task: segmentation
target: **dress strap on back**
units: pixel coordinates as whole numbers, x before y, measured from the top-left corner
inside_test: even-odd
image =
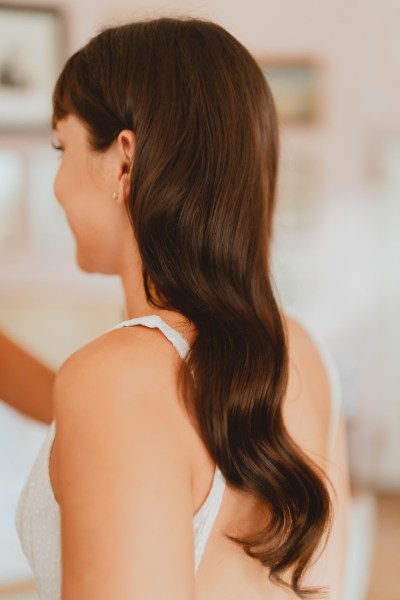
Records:
[[[193,518],[193,525],[195,537],[195,572],[197,572],[207,542],[221,505],[226,485],[226,481],[217,464],[216,466],[211,489],[205,501]]]
[[[157,315],[146,315],[121,322],[109,329],[106,333],[119,328],[138,325],[142,325],[151,328],[158,328],[163,333],[176,349],[181,358],[185,358],[190,348],[190,344],[188,342],[181,334],[166,323]]]

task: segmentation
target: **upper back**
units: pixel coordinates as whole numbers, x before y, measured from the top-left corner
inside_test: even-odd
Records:
[[[181,358],[170,344],[166,343],[165,336],[157,335],[141,327],[128,328],[132,331],[115,331],[90,344],[87,350],[90,354],[106,344],[111,362],[109,368],[123,360],[124,370],[129,371],[130,361],[138,361],[147,384],[160,392],[152,395],[158,408],[155,413],[169,419],[191,471],[193,514],[203,505],[210,491],[215,472],[215,462],[202,440],[196,425],[192,423],[179,399],[176,380]],[[288,432],[303,450],[322,467],[326,467],[329,451],[329,440],[333,431],[337,426],[334,419],[332,384],[327,366],[315,342],[307,331],[297,320],[285,314],[289,346],[289,378],[287,392],[283,405],[283,412]],[[234,536],[246,533],[243,523],[252,531],[260,522],[259,507],[249,495],[234,488],[227,482],[226,488],[213,529],[209,533],[203,559],[196,577],[197,600],[213,600],[221,597],[221,589],[233,600],[245,597],[249,600],[259,600],[268,592],[271,598],[280,597],[275,587],[267,581],[265,568],[244,553],[243,549],[231,543],[223,534],[227,531]],[[121,384],[129,387],[129,372]]]

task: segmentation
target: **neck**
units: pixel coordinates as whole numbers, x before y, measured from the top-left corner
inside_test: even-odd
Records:
[[[152,306],[147,300],[144,288],[142,274],[142,265],[138,252],[132,252],[125,253],[119,272],[123,289],[125,302],[125,313],[127,319],[150,315],[157,315],[164,321],[180,333],[192,344],[196,335],[196,327],[186,317],[177,311],[162,309]]]

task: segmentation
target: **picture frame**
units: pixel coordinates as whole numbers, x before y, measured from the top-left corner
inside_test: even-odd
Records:
[[[44,130],[50,128],[52,106],[51,101],[52,90],[61,67],[65,52],[65,39],[63,23],[63,15],[60,9],[51,7],[40,7],[0,3],[0,132],[10,132],[32,130]]]
[[[280,122],[284,124],[311,124],[317,121],[321,116],[322,94],[321,76],[322,68],[315,59],[297,57],[295,58],[280,58],[263,59],[258,61],[274,97]]]

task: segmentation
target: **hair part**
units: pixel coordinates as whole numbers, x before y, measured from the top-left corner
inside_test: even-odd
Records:
[[[226,536],[269,569],[270,578],[304,598],[320,593],[322,588],[304,588],[300,583],[332,521],[332,507],[326,484],[328,477],[294,442],[285,428],[281,411],[288,383],[288,339],[285,323],[272,289],[269,253],[275,204],[279,149],[278,123],[273,98],[262,71],[247,50],[228,32],[216,24],[196,19],[161,19],[131,23],[105,29],[69,58],[57,80],[53,96],[53,124],[73,112],[87,127],[92,150],[105,151],[125,127],[136,132],[136,151],[131,173],[128,211],[143,264],[143,280],[149,303],[180,312],[196,325],[198,334],[182,367],[183,396],[188,412],[193,415],[203,441],[229,483],[256,498],[269,514],[259,531],[241,538]],[[284,580],[290,572],[290,583]]]

